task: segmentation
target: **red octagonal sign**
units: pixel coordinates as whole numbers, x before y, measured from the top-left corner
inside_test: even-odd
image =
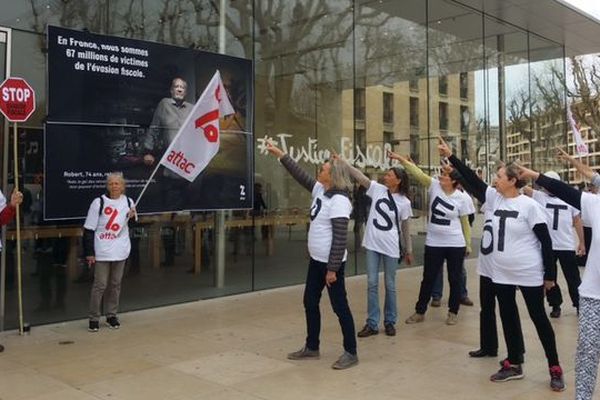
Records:
[[[24,122],[30,117],[35,110],[35,92],[31,87],[23,78],[11,77],[5,80],[0,86],[0,110],[9,121],[14,122]]]

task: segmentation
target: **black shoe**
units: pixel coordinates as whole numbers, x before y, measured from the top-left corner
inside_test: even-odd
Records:
[[[478,349],[478,350],[471,351],[468,353],[470,357],[474,358],[493,357],[497,357],[497,352],[492,352],[486,351],[482,349]]]
[[[559,318],[561,315],[561,309],[559,306],[555,306],[550,313],[550,317],[553,318]]]
[[[98,332],[99,328],[99,322],[97,321],[89,321],[88,331],[91,332]]]
[[[393,324],[389,323],[387,324],[385,324],[385,334],[388,336],[395,336],[396,334],[396,330]]]
[[[472,300],[467,296],[468,297],[465,297],[460,300],[460,304],[466,306],[473,306],[474,304]]]
[[[361,338],[363,338],[378,334],[378,330],[377,329],[373,329],[367,324],[366,324],[361,331],[358,332],[357,336]]]
[[[117,317],[115,316],[111,316],[113,317],[108,317],[106,323],[107,321],[107,323],[111,329],[119,329],[120,327],[120,323]]]
[[[5,348],[4,347],[3,345],[0,345],[0,352],[3,352]]]

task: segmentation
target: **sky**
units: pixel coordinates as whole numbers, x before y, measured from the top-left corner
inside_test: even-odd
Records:
[[[558,0],[559,2],[567,4],[573,7],[577,8],[593,17],[599,21],[600,21],[600,1],[596,0]]]

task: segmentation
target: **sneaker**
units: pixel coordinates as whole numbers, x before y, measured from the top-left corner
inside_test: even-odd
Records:
[[[551,389],[558,392],[563,391],[567,388],[564,382],[562,368],[557,365],[550,367],[550,374],[551,378],[550,385]]]
[[[550,313],[550,317],[553,318],[559,318],[561,315],[561,309],[559,306],[555,306]]]
[[[366,324],[361,331],[358,332],[357,336],[361,338],[369,337],[370,336],[377,335],[378,333],[378,329],[374,329],[372,328],[367,324]]]
[[[492,357],[496,357],[497,355],[497,350],[496,352],[488,351],[482,349],[478,349],[478,350],[471,351],[468,353],[470,357],[475,358]]]
[[[293,360],[318,359],[320,358],[320,354],[319,350],[311,350],[306,347],[306,346],[301,349],[295,352],[289,353],[287,356],[288,359]]]
[[[433,307],[440,307],[441,305],[441,299],[435,299],[435,298],[431,300],[430,306]]]
[[[523,379],[524,375],[522,371],[521,365],[511,365],[508,360],[504,360],[503,364],[500,370],[496,373],[491,376],[490,379],[493,382],[505,382],[511,380]]]
[[[466,306],[473,306],[474,304],[472,300],[469,297],[465,297],[461,299],[460,304]]]
[[[419,323],[424,321],[424,314],[420,314],[415,312],[415,313],[405,320],[406,325],[407,324],[410,324]]]
[[[113,317],[108,317],[106,323],[107,321],[107,323],[111,329],[119,329],[120,327],[120,323],[117,317],[115,316],[111,316]]]
[[[90,319],[88,329],[89,332],[98,332],[99,330],[99,322],[97,321],[91,321]]]
[[[388,336],[395,336],[396,334],[396,330],[394,324],[388,323],[389,324],[385,324],[385,334]]]
[[[354,366],[358,364],[358,359],[357,355],[354,355],[346,351],[340,356],[340,357],[332,366],[333,369],[340,370],[349,368]]]
[[[450,312],[448,312],[446,323],[448,325],[456,325],[458,321],[458,315],[454,313]]]

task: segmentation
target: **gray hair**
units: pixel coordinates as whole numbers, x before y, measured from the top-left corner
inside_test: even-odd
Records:
[[[329,160],[330,166],[330,189],[342,190],[351,192],[353,186],[348,173],[347,169],[341,160],[333,159]]]
[[[122,172],[112,172],[107,175],[106,182],[107,186],[111,178],[115,178],[121,181],[122,182],[124,187],[126,186],[126,182],[124,176]]]
[[[518,190],[526,185],[526,181],[520,178],[520,170],[518,166],[518,164],[513,161],[509,163],[504,166],[505,173],[508,179],[515,179],[515,186]]]

